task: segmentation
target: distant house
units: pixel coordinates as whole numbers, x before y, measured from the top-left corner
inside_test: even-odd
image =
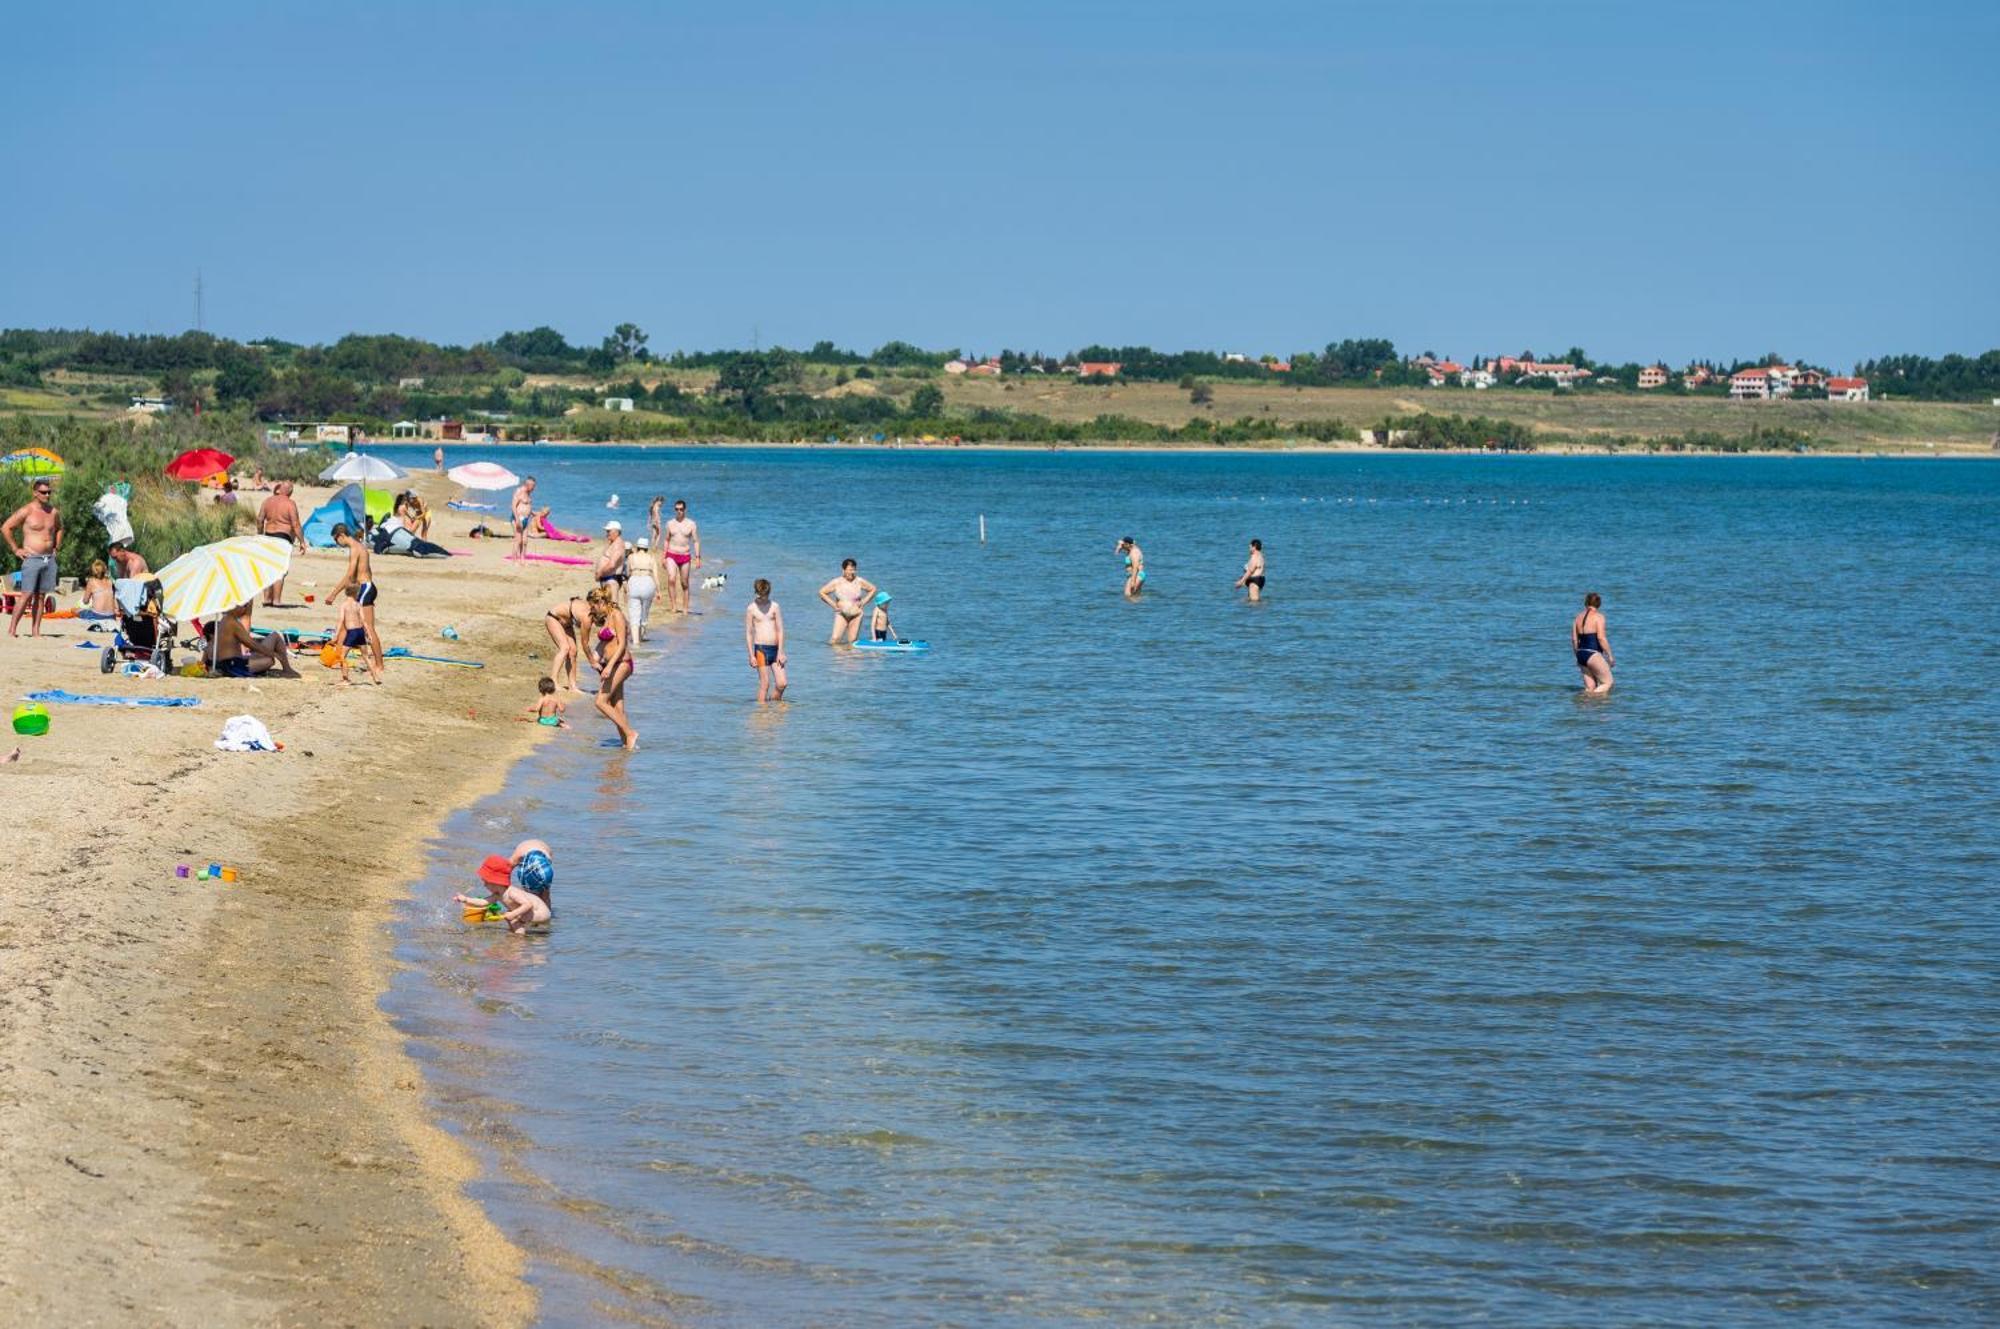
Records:
[[[1706,366],[1696,365],[1690,367],[1682,376],[1683,387],[1692,390],[1706,385],[1714,381],[1716,377]]]
[[[1462,386],[1478,390],[1491,389],[1497,381],[1495,375],[1490,371],[1482,368],[1467,370],[1460,374],[1460,382]]]
[[[441,419],[435,422],[435,437],[442,441],[460,441],[464,438],[462,422],[450,419]]]
[[[1780,364],[1767,366],[1770,381],[1771,397],[1789,396],[1797,384],[1800,371],[1789,365]]]
[[[1271,373],[1287,373],[1291,372],[1292,367],[1289,361],[1279,360],[1273,360],[1266,364]]]
[[[947,374],[960,375],[967,373],[970,367],[967,362],[961,359],[953,359],[945,364],[943,368]]]
[[[1224,363],[1247,363],[1249,357],[1243,353],[1232,352],[1223,354],[1222,359]]]
[[[420,376],[401,377],[398,382],[399,389],[421,389],[425,387],[426,379]]]
[[[1773,395],[1771,373],[1765,368],[1738,371],[1730,376],[1730,396],[1737,400],[1768,399]]]
[[[1820,388],[1825,386],[1826,376],[1817,370],[1802,368],[1796,371],[1794,378],[1794,386],[1800,388]]]
[[[988,359],[970,367],[967,371],[968,375],[986,377],[999,376],[1001,372],[1000,364],[997,358],[988,358]]]
[[[1122,370],[1122,362],[1080,362],[1077,372],[1081,378],[1094,377],[1116,378]]]
[[[133,396],[128,411],[133,413],[154,414],[162,413],[171,409],[173,404],[172,399],[164,397],[140,396]]]
[[[1641,369],[1636,385],[1642,389],[1655,389],[1665,386],[1669,379],[1669,373],[1665,366],[1656,364]]]
[[[417,422],[405,420],[393,422],[391,432],[392,438],[416,438],[420,436],[421,428]]]
[[[1518,379],[1547,379],[1562,387],[1573,386],[1577,381],[1591,377],[1591,371],[1566,363],[1548,363],[1503,356],[1493,362],[1495,373],[1502,377],[1512,375]]]
[[[1851,377],[1828,377],[1824,384],[1829,400],[1856,402],[1866,402],[1870,400],[1868,382],[1865,378]]]
[[[1436,387],[1448,385],[1456,377],[1466,372],[1464,366],[1452,361],[1432,362],[1428,367],[1428,374],[1430,386]]]
[[[635,408],[633,399],[629,397],[607,397],[602,400],[602,410],[618,412],[632,412]]]

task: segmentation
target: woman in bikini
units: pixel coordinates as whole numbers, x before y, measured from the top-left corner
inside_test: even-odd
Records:
[[[582,645],[589,622],[591,603],[590,598],[573,596],[545,612],[545,626],[554,646],[554,654],[549,672],[557,687],[580,693],[579,674]],[[597,593],[594,589],[590,594],[593,598]]]
[[[1141,593],[1146,578],[1142,552],[1132,537],[1122,537],[1118,543],[1116,552],[1122,555],[1126,573],[1124,593],[1127,598],[1137,599]]]
[[[624,687],[635,670],[630,650],[630,628],[625,614],[618,608],[613,595],[607,593],[601,598],[593,598],[590,610],[590,623],[596,629],[594,660],[600,675],[600,687],[594,699],[595,708],[612,722],[627,750],[637,749],[639,737],[629,723],[624,703]]]
[[[1585,596],[1585,608],[1573,619],[1571,636],[1574,658],[1584,680],[1584,691],[1589,694],[1607,694],[1613,683],[1612,669],[1613,661],[1605,617],[1601,610],[1601,596],[1593,591]]]

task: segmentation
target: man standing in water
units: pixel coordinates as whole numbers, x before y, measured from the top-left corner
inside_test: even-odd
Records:
[[[515,560],[525,562],[527,534],[533,515],[532,497],[536,487],[536,479],[531,476],[525,478],[513,493],[511,504],[511,514],[514,531]]]
[[[56,563],[64,533],[60,514],[53,508],[52,481],[44,475],[33,482],[31,500],[15,512],[0,528],[12,553],[20,561],[19,594],[10,623],[10,636],[17,636],[19,623],[24,611],[31,613],[31,635],[39,638],[46,598],[56,591]]]
[[[819,597],[835,612],[829,644],[839,644],[844,640],[850,644],[857,639],[861,624],[863,605],[875,595],[877,587],[859,576],[856,560],[849,558],[843,560],[840,575],[820,588]]]
[[[698,526],[687,514],[687,504],[684,499],[675,501],[673,518],[665,525],[664,530],[670,612],[690,613],[691,568],[699,568],[702,564]]]
[[[1254,604],[1260,601],[1262,588],[1265,584],[1265,561],[1260,539],[1254,538],[1249,541],[1249,556],[1242,575],[1234,585],[1240,588],[1247,587],[1249,601]]]

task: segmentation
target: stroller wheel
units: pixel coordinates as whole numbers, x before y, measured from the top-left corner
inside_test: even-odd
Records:
[[[104,674],[110,674],[116,666],[117,655],[115,649],[107,647],[101,652],[100,663],[100,671]]]

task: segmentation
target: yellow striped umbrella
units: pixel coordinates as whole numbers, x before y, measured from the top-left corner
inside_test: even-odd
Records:
[[[287,574],[292,556],[289,543],[257,535],[234,536],[193,550],[171,562],[157,574],[163,588],[163,607],[174,619],[205,618],[243,605]]]

